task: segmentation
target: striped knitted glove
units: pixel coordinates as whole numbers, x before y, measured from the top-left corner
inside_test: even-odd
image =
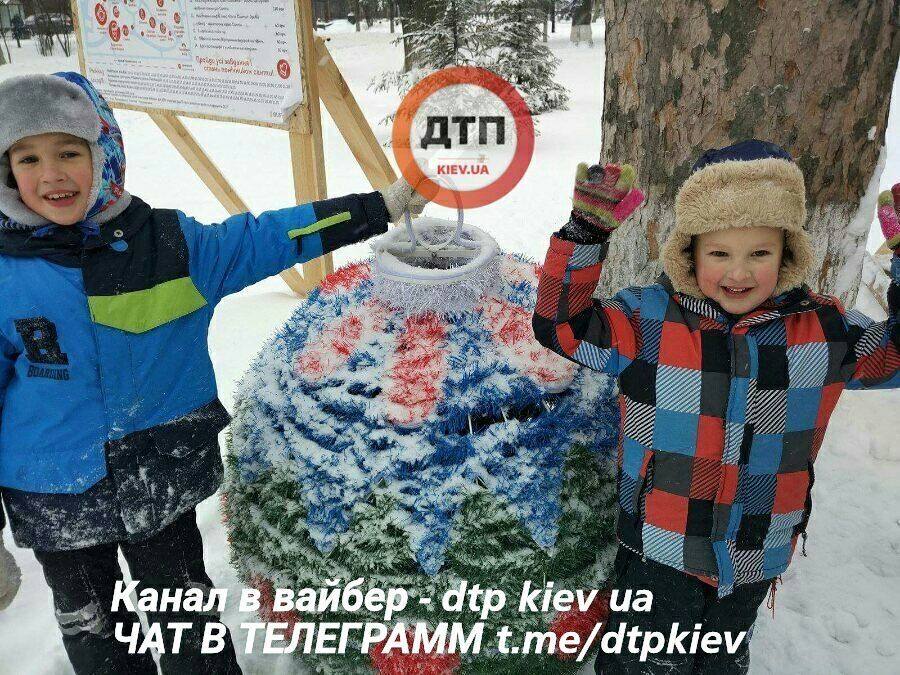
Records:
[[[643,193],[634,187],[635,173],[631,165],[608,164],[604,167],[594,165],[590,167],[585,163],[580,163],[577,169],[571,218],[576,224],[589,226],[603,232],[609,233],[618,228],[621,223],[640,206],[644,199]]]
[[[878,201],[878,216],[885,239],[888,248],[896,251],[900,245],[900,220],[898,220],[898,212],[900,212],[900,183],[896,183],[890,191],[884,191],[880,193]]]

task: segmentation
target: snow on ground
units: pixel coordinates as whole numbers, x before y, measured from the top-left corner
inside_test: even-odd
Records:
[[[839,404],[816,466],[815,509],[809,529],[808,558],[797,555],[777,593],[775,617],[762,608],[751,649],[753,673],[900,673],[900,478],[900,444],[895,426],[900,408],[900,392],[847,392]],[[490,231],[504,248],[541,259],[549,236],[567,216],[575,164],[599,156],[604,62],[602,38],[593,49],[568,43],[568,26],[563,23],[551,37],[551,47],[562,60],[558,77],[571,91],[570,110],[541,115],[533,162],[519,186],[499,203],[467,213],[467,221]],[[186,123],[254,212],[291,203],[293,194],[287,138],[283,131],[189,119]],[[156,207],[177,207],[208,223],[227,215],[145,114],[117,111],[126,141],[128,164],[127,189]],[[288,318],[298,302],[276,276],[222,301],[211,327],[210,346],[222,400],[230,407],[235,383],[267,337]],[[32,553],[14,548],[7,531],[3,535],[23,569],[22,589],[12,606],[0,615],[0,675],[26,673],[36,675],[70,672],[55,623],[50,595]],[[345,22],[335,22],[326,32],[328,46],[380,139],[387,140],[389,129],[375,124],[400,103],[395,96],[365,90],[373,75],[399,66],[402,57],[384,23],[358,34]],[[228,563],[228,549],[216,498],[205,501],[198,510],[210,577],[236,595],[240,585]],[[367,182],[323,108],[326,163],[330,196],[368,190]],[[79,69],[76,58],[39,58],[28,41],[19,49],[11,45],[13,64],[0,67],[0,78],[27,73]],[[888,155],[881,187],[900,177],[900,105],[893,106],[888,133]],[[300,672],[291,656],[239,656],[245,672],[274,674]],[[336,253],[336,265],[367,255],[365,243]],[[247,617],[230,607],[224,616],[234,632]],[[863,293],[858,304],[874,317],[881,311],[874,299]],[[452,217],[451,210],[429,206],[428,215]],[[881,242],[877,228],[869,239],[869,250],[875,250]]]

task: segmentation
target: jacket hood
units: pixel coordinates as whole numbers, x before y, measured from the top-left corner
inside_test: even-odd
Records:
[[[10,187],[11,170],[7,151],[14,143],[27,136],[48,133],[67,133],[88,141],[93,165],[93,181],[84,220],[104,224],[127,208],[131,198],[124,188],[125,159],[122,135],[111,109],[101,95],[87,79],[74,71],[51,74],[16,76],[0,82],[0,229],[32,229],[51,224],[24,204],[17,189]]]
[[[756,140],[749,140],[723,149],[707,151],[694,166],[694,171],[679,190],[675,202],[675,227],[664,247],[662,259],[665,271],[677,291],[704,299],[695,276],[692,249],[692,238],[698,234],[738,227],[771,227],[785,230],[785,246],[775,296],[802,285],[813,264],[814,254],[809,236],[803,228],[806,218],[804,177],[785,150],[776,145]]]

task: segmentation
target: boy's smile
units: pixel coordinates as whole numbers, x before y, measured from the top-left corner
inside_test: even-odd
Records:
[[[753,310],[770,297],[777,286],[784,245],[784,233],[782,229],[767,227],[731,228],[725,230],[700,234],[695,237],[693,253],[697,282],[704,295],[718,303],[727,313],[738,315],[743,315]]]
[[[93,166],[91,152],[87,142],[80,138],[64,133],[47,133],[23,138],[12,146],[8,152],[13,177],[23,203],[37,214],[58,225],[73,225],[85,219],[93,180]]]

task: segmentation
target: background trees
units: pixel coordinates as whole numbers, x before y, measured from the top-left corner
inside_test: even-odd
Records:
[[[564,107],[569,96],[566,89],[554,79],[559,61],[543,42],[543,28],[548,15],[547,0],[399,0],[403,34],[401,39],[404,49],[404,64],[401,71],[386,73],[374,79],[372,85],[376,90],[397,89],[402,95],[429,73],[448,66],[477,66],[492,70],[517,87],[534,115]]]

